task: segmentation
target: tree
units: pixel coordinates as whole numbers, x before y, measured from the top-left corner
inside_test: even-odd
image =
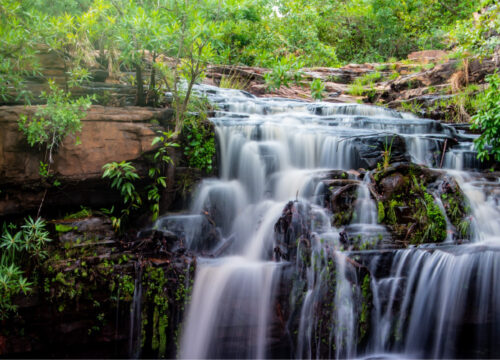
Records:
[[[21,1],[15,0],[0,0],[0,44],[0,98],[5,102],[20,98],[24,98],[27,103],[30,99],[29,92],[25,89],[24,84],[25,77],[29,75],[36,75],[38,66],[36,59],[36,45],[38,38],[36,34],[31,34],[32,22],[34,15],[30,12],[24,11]]]
[[[161,83],[172,96],[172,104],[175,111],[175,133],[181,132],[193,87],[197,81],[201,79],[206,65],[217,56],[212,45],[220,36],[216,23],[219,15],[219,9],[218,4],[204,1],[170,0],[167,8],[162,12],[165,16],[162,35],[164,40],[158,48],[158,52],[172,58],[163,58],[153,64],[161,79]]]

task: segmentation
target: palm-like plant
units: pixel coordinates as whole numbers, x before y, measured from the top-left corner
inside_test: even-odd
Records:
[[[19,231],[15,232],[16,227],[12,225],[8,226],[3,225],[3,232],[0,237],[0,249],[2,252],[0,256],[0,320],[7,318],[11,312],[16,311],[17,306],[13,302],[12,297],[21,293],[27,295],[32,289],[32,284],[27,277],[23,276],[24,272],[20,266],[29,255],[29,261],[44,259],[47,255],[47,251],[44,249],[46,244],[51,241],[48,232],[45,228],[45,221],[40,218],[34,219],[29,216],[21,227]]]
[[[49,237],[49,233],[45,229],[45,221],[38,217],[35,221],[29,216],[21,227],[23,231],[23,246],[24,250],[28,252],[43,248],[46,244],[51,241]]]

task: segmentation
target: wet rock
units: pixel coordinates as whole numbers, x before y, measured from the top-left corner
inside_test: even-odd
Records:
[[[297,202],[289,201],[283,211],[281,216],[276,223],[274,228],[275,234],[275,242],[278,249],[273,250],[281,257],[285,260],[292,261],[297,254],[297,245],[302,244],[306,249],[310,248],[310,223],[311,219],[310,212],[310,205]]]
[[[373,174],[376,185],[375,189],[380,195],[378,203],[378,220],[389,228],[396,246],[405,246],[427,242],[443,242],[447,237],[447,228],[446,214],[441,209],[435,199],[441,193],[437,188],[444,187],[453,194],[453,198],[457,197],[462,198],[463,194],[457,184],[449,185],[443,185],[447,180],[444,172],[436,171],[412,164],[394,164],[387,169],[378,171]],[[468,216],[466,209],[454,207],[461,222]]]
[[[405,179],[403,175],[397,172],[387,177],[385,177],[380,181],[379,186],[381,190],[382,199],[388,199],[396,192],[400,192],[408,179]]]
[[[372,169],[376,168],[378,163],[382,164],[386,161],[393,162],[402,162],[410,160],[406,152],[406,141],[400,136],[390,134],[382,138],[380,135],[355,138],[352,142],[354,150],[358,153],[359,162],[356,166],[367,169]]]

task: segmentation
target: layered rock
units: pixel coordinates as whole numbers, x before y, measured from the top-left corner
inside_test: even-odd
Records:
[[[102,165],[111,162],[139,160],[144,154],[153,150],[152,142],[160,123],[167,124],[172,110],[164,109],[129,107],[120,108],[97,106],[92,106],[82,124],[82,131],[77,135],[81,144],[77,145],[75,138],[67,137],[59,147],[50,166],[52,177],[62,183],[60,187],[50,187],[51,196],[46,199],[49,206],[74,205],[83,205],[104,206],[116,200],[109,191],[109,185],[102,182]],[[22,113],[32,117],[37,107],[10,106],[12,107],[0,107],[0,187],[3,191],[0,195],[0,216],[25,212],[39,205],[46,187],[39,173],[39,167],[44,155],[36,148],[30,148],[18,127],[17,120]]]

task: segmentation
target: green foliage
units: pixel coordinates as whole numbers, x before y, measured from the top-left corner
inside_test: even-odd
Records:
[[[33,27],[33,23],[31,19],[31,12],[25,11],[22,7],[22,1],[8,0],[0,0],[0,98],[5,102],[22,98],[28,103],[30,99],[30,95],[25,86],[24,81],[26,76],[32,76],[37,74],[38,64],[36,58],[36,50],[35,46],[38,39],[36,34],[29,32]]]
[[[380,202],[377,203],[378,217],[378,223],[382,223],[385,217],[385,213],[384,206],[383,202],[378,201]]]
[[[500,8],[495,0],[483,0],[480,4],[478,10],[479,17],[475,18],[466,19],[458,22],[451,33],[451,40],[459,44],[457,50],[458,54],[462,55],[468,52],[483,57],[492,55],[495,50],[500,46],[500,37],[497,35],[500,28]]]
[[[77,229],[77,227],[63,224],[56,224],[55,227],[56,232],[60,233],[64,233],[72,231]]]
[[[165,293],[165,290],[167,282],[163,268],[158,268],[148,267],[144,276],[144,284],[146,288],[146,297],[149,302],[154,307],[152,325],[153,327],[152,342],[151,346],[153,350],[157,350],[160,358],[164,358],[166,354],[166,348],[167,342],[166,333],[166,329],[169,323],[168,318],[169,300]]]
[[[150,180],[149,184],[145,186],[145,194],[135,188],[134,183],[141,178],[137,173],[136,168],[129,162],[123,161],[119,163],[114,162],[103,165],[104,172],[102,177],[112,179],[111,188],[118,190],[123,200],[124,208],[122,208],[120,217],[112,216],[113,226],[118,231],[123,224],[123,220],[127,220],[132,213],[142,208],[143,204],[143,198],[147,198],[152,216],[153,221],[157,219],[159,214],[159,204],[161,197],[160,189],[167,187],[166,179],[164,175],[166,166],[173,163],[168,151],[171,148],[180,146],[172,140],[176,134],[170,131],[159,132],[152,142],[152,146],[159,145],[151,159],[152,167],[148,170],[148,175]],[[109,213],[114,213],[114,207]]]
[[[136,171],[135,167],[129,162],[123,161],[119,163],[114,162],[103,165],[104,172],[102,177],[112,179],[111,188],[119,191],[125,207],[121,211],[121,216],[118,218],[113,216],[112,219],[114,230],[119,230],[122,224],[122,219],[126,219],[130,214],[132,210],[136,210],[140,208],[142,204],[142,200],[140,195],[135,188],[134,182],[140,178]]]
[[[194,118],[184,125],[183,133],[184,135],[184,153],[187,158],[189,166],[208,172],[213,171],[213,158],[215,155],[215,138],[213,129],[210,123],[199,121]]]
[[[92,216],[92,210],[86,207],[81,206],[81,210],[77,211],[77,212],[65,215],[64,220],[80,219],[85,218]]]
[[[310,83],[311,95],[312,98],[319,101],[323,99],[323,95],[325,91],[325,86],[321,80],[321,79],[316,78]]]
[[[424,232],[423,231],[421,242],[429,241],[436,242],[444,241],[446,238],[446,221],[444,216],[439,207],[435,202],[433,196],[425,192],[424,197],[424,201],[420,201],[426,210],[427,226]]]
[[[32,284],[24,274],[28,270],[30,265],[46,258],[47,254],[45,247],[47,243],[51,241],[48,233],[45,228],[46,222],[40,218],[34,220],[29,216],[17,232],[16,226],[3,224],[3,228],[0,240],[0,247],[1,251],[0,260],[0,320],[6,319],[11,313],[16,311],[17,307],[13,302],[13,298],[19,294],[28,294],[31,290]]]
[[[355,96],[363,96],[365,93],[365,89],[363,85],[356,81],[353,82],[353,83],[348,86],[348,88],[347,92],[352,95]]]
[[[376,82],[382,78],[381,72],[376,72],[368,73],[362,76],[355,79],[353,83],[349,85],[348,89],[348,93],[355,96],[366,96],[370,97],[374,96],[376,91],[374,86]]]
[[[451,41],[458,43],[463,51],[488,54],[498,45],[498,36],[491,36],[498,27],[498,7],[492,6],[495,0],[409,0],[402,2],[386,0],[352,0],[332,2],[321,0],[299,0],[275,2],[267,0],[232,0],[221,2],[212,0],[188,1],[174,0],[140,1],[90,0],[59,0],[57,4],[41,0],[0,0],[0,42],[0,97],[9,102],[15,94],[28,99],[28,93],[24,87],[24,78],[37,74],[36,53],[42,48],[58,55],[65,70],[66,90],[91,76],[89,69],[97,67],[105,68],[112,74],[120,70],[135,72],[133,82],[136,87],[136,103],[157,105],[166,90],[172,94],[172,105],[178,112],[176,132],[181,131],[193,84],[203,78],[204,70],[208,63],[243,64],[277,68],[268,83],[275,88],[288,82],[282,59],[293,58],[304,66],[337,66],[342,63],[374,61],[403,58],[412,50],[446,48],[449,29],[455,28]],[[478,21],[470,20],[471,13],[485,6]],[[152,63],[152,70],[149,80],[143,76]]]
[[[297,60],[296,56],[290,55],[289,56],[280,58],[275,61],[271,69],[271,72],[265,74],[264,76],[267,86],[269,90],[279,90],[280,86],[289,87],[292,80],[295,84],[299,84],[302,78],[302,73],[300,69],[303,67],[303,63]]]
[[[487,77],[487,82],[490,84],[488,88],[480,99],[478,106],[478,113],[472,117],[472,129],[476,129],[481,130],[481,135],[474,141],[478,154],[478,158],[482,160],[489,160],[491,155],[496,161],[500,161],[500,76],[496,73]]]
[[[370,275],[368,274],[364,276],[363,281],[361,285],[361,291],[362,301],[361,312],[359,320],[360,336],[360,341],[364,338],[367,332],[370,322],[369,316],[370,314],[372,293],[371,292]]]
[[[81,120],[86,114],[86,110],[91,106],[91,98],[87,97],[81,97],[76,100],[70,98],[71,94],[61,89],[52,81],[49,82],[51,93],[42,93],[42,97],[47,101],[47,105],[39,108],[32,119],[22,114],[19,120],[19,128],[25,135],[30,146],[38,146],[44,149],[47,154],[49,164],[53,163],[52,154],[60,144],[66,136],[75,134],[81,130]]]
[[[395,136],[392,136],[389,144],[387,136],[385,139],[384,146],[384,150],[382,153],[383,160],[383,164],[382,166],[385,171],[389,166],[391,161],[392,150],[392,146]]]
[[[380,72],[376,71],[377,72],[373,72],[367,73],[364,75],[358,78],[361,85],[370,85],[382,79],[382,75]]]
[[[378,216],[379,222],[388,226],[396,237],[399,237],[406,245],[410,244],[419,244],[427,242],[441,242],[445,240],[447,236],[447,227],[445,215],[437,204],[433,196],[427,189],[425,185],[429,183],[432,179],[426,177],[419,167],[409,169],[408,173],[403,175],[397,187],[387,200],[379,201],[378,206]],[[373,175],[378,184],[385,178],[393,176],[393,173],[386,174],[385,171],[380,170]],[[461,204],[452,224],[458,224],[463,219],[465,211]],[[443,205],[449,217],[452,206],[450,206],[451,202],[443,198]],[[448,198],[458,198],[460,194],[458,189],[452,189],[450,186],[450,194]]]
[[[159,204],[161,197],[160,188],[166,188],[166,179],[163,175],[165,171],[165,167],[170,164],[173,164],[173,160],[168,153],[169,148],[176,147],[180,145],[172,141],[175,134],[170,131],[165,132],[159,132],[158,136],[153,139],[152,145],[160,145],[153,156],[154,164],[149,170],[149,176],[152,182],[147,188],[148,193],[147,198],[151,204],[150,209],[152,213],[152,220],[154,221],[158,218],[159,212]]]
[[[245,80],[233,72],[232,74],[228,75],[229,76],[223,75],[221,78],[219,85],[219,87],[224,88],[243,90],[247,88],[249,81],[250,80]]]

